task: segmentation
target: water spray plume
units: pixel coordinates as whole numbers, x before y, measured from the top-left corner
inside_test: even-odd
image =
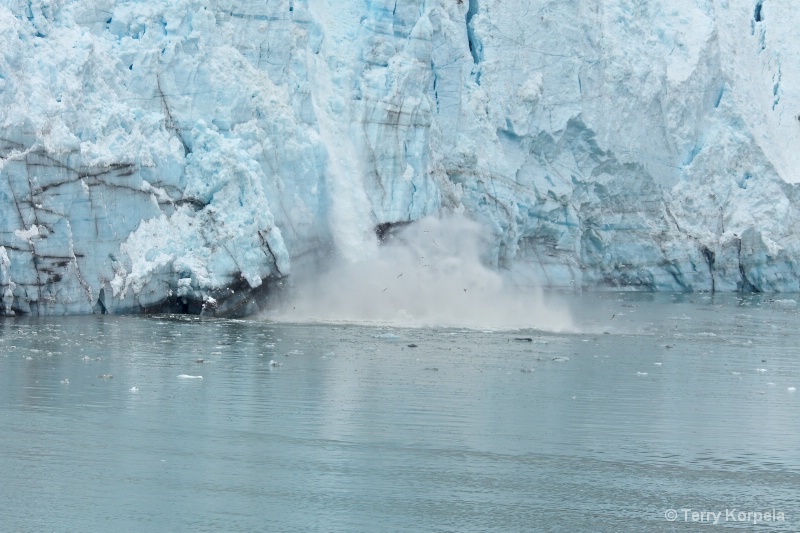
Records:
[[[546,299],[540,290],[519,288],[507,277],[486,267],[480,258],[488,237],[478,224],[461,216],[449,216],[444,218],[429,217],[409,225],[387,237],[377,253],[358,261],[340,260],[324,273],[297,278],[288,301],[279,310],[269,313],[268,318],[281,321],[301,322],[312,321],[364,323],[414,327],[455,327],[509,329],[530,328],[553,331],[571,330],[572,323],[566,308]]]

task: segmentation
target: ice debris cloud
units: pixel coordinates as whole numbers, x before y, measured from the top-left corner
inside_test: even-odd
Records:
[[[272,283],[343,257],[351,263],[380,255],[374,228],[419,220],[441,212],[461,212],[488,230],[487,264],[526,275],[531,284],[572,289],[612,287],[649,290],[800,291],[797,195],[800,170],[800,59],[795,37],[800,15],[791,0],[644,0],[640,1],[448,0],[284,0],[256,3],[239,0],[154,0],[128,3],[99,0],[5,0],[0,11],[0,312],[43,314],[175,310],[226,314],[251,312]]]
[[[406,327],[456,327],[506,329],[533,328],[550,331],[570,331],[574,329],[568,310],[553,297],[545,298],[539,290],[519,286],[508,272],[502,275],[486,266],[482,255],[490,239],[478,224],[461,216],[449,216],[442,218],[429,217],[383,235],[383,244],[377,253],[355,262],[344,260],[337,261],[325,272],[308,274],[309,280],[300,275],[293,281],[294,287],[284,293],[287,299],[263,315],[270,320],[300,322],[314,321],[360,323]]]

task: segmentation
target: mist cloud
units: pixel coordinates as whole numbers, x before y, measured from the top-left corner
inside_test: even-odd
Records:
[[[530,328],[553,331],[571,330],[571,319],[566,309],[550,299],[546,302],[541,290],[519,288],[508,278],[486,267],[480,259],[486,237],[479,224],[459,216],[450,216],[442,218],[428,217],[393,233],[372,256],[354,262],[341,260],[324,273],[295,279],[289,298],[281,308],[266,315],[271,320],[298,322],[314,321],[363,323],[413,327],[425,326],[506,329]]]

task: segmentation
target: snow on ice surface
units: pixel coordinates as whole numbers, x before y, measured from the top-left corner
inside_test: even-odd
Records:
[[[4,312],[48,314],[133,311],[187,300],[212,313],[253,308],[246,295],[292,273],[325,266],[333,254],[354,263],[378,255],[374,227],[419,220],[442,211],[461,212],[485,226],[491,237],[486,262],[539,285],[572,288],[617,287],[654,290],[800,290],[797,195],[800,173],[800,59],[794,35],[800,16],[791,0],[756,0],[520,1],[284,0],[269,2],[190,0],[119,3],[103,0],[5,1],[0,4],[0,283]]]

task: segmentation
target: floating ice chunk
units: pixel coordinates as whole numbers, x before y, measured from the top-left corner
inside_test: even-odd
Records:
[[[640,376],[646,376],[649,374],[646,372],[637,372],[637,375]]]
[[[793,387],[789,387],[788,386],[787,391],[791,392],[795,392],[796,390],[796,388],[792,386]]]
[[[569,357],[563,356],[557,356],[559,357],[554,357],[552,360],[556,362],[564,362],[569,361]]]
[[[139,390],[139,388],[135,386],[134,386],[129,389],[132,392],[138,392]]]
[[[270,359],[269,366],[273,367],[277,367],[283,365],[277,361],[271,360]]]
[[[69,384],[69,380],[70,379],[66,378],[62,380],[61,379],[61,384],[69,385],[67,384]]]
[[[204,376],[198,375],[181,374],[177,376],[177,378],[182,379],[203,379],[203,377]]]
[[[767,372],[767,369],[761,368],[757,368],[756,371],[762,373]]]
[[[662,366],[662,363],[660,362],[655,362],[654,365],[657,366]]]

